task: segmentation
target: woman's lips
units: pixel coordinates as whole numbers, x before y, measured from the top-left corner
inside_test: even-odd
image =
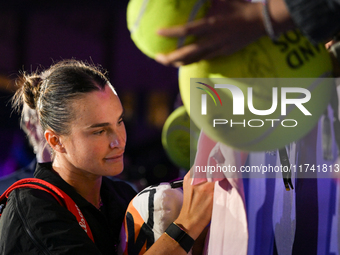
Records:
[[[121,154],[111,156],[104,158],[104,160],[109,161],[118,161],[122,159],[124,154],[125,153],[121,153]]]

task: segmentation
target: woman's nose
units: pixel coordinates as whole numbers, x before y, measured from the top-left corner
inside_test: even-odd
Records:
[[[119,144],[119,142],[117,138],[115,138],[110,144],[110,148],[113,148],[118,146]]]

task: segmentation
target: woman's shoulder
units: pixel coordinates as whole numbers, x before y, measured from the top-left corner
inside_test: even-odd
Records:
[[[15,222],[22,225],[29,224],[33,225],[39,221],[49,220],[52,215],[56,215],[60,212],[64,216],[69,214],[68,210],[60,205],[58,201],[55,196],[48,192],[34,188],[17,188],[12,191],[9,195],[5,206],[1,215],[0,221],[2,222],[7,221],[13,217],[19,220]]]
[[[0,254],[16,254],[19,250],[26,254],[93,254],[100,254],[98,249],[84,231],[76,220],[74,214],[65,207],[60,205],[58,201],[48,192],[36,189],[24,188],[14,190],[9,196],[7,204],[0,218]]]
[[[39,254],[37,251],[46,250],[46,238],[39,231],[41,230],[41,226],[52,227],[47,225],[45,225],[56,221],[56,215],[60,215],[71,222],[72,216],[64,208],[60,206],[55,198],[50,194],[41,190],[29,188],[19,188],[14,190],[10,193],[5,207],[1,215],[0,222],[0,234],[1,238],[0,245],[0,250],[1,254],[12,254],[13,251],[17,249],[28,250],[35,254]]]
[[[24,210],[28,207],[35,207],[39,204],[44,204],[48,201],[52,203],[53,204],[58,204],[58,202],[51,193],[49,193],[45,191],[34,188],[30,188],[26,187],[27,188],[19,188],[12,190],[8,197],[7,204],[10,204],[15,203],[16,205]]]
[[[0,222],[0,250],[1,254],[11,254],[14,250],[19,249],[25,249],[17,242],[19,241],[25,243],[25,247],[31,246],[31,241],[28,234],[32,232],[30,227],[32,222],[27,220],[27,216],[29,219],[32,212],[32,208],[36,208],[35,207],[30,199],[31,195],[29,189],[18,189],[12,191],[9,196],[6,205],[3,210],[1,215]],[[38,252],[39,249],[35,249],[34,246],[30,251]],[[37,212],[31,215],[36,215]]]

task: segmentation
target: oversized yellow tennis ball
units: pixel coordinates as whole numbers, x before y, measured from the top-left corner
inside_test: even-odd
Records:
[[[204,17],[210,5],[210,0],[130,0],[127,9],[127,23],[132,39],[138,48],[145,54],[151,58],[154,58],[157,53],[167,53],[172,51],[179,47],[192,41],[194,37],[182,38],[170,38],[159,36],[156,31],[160,29],[185,24],[188,22]]]
[[[332,67],[329,55],[323,45],[313,45],[298,31],[290,31],[280,37],[277,42],[273,42],[267,37],[262,38],[236,53],[227,57],[221,57],[208,61],[204,60],[193,64],[181,67],[179,75],[180,90],[183,102],[193,121],[211,138],[241,150],[252,151],[262,151],[278,149],[301,138],[313,128],[329,103],[333,79],[322,79],[322,77],[330,77]],[[215,84],[228,84],[239,88],[238,97],[228,88],[215,88]],[[206,115],[202,114],[202,97],[205,93],[206,97]],[[282,97],[295,101],[295,104],[282,104]],[[216,94],[204,84],[209,85],[216,89]],[[277,98],[277,107],[273,106],[274,102],[274,97]],[[207,78],[193,80],[190,86],[190,78]],[[307,115],[301,109],[305,109],[312,115]],[[247,104],[250,97],[252,99],[251,104]],[[301,107],[297,106],[296,102],[301,102]],[[240,100],[240,95],[244,97],[244,101]],[[293,93],[294,88],[301,88]],[[311,94],[308,101],[308,90]],[[217,93],[220,97],[221,103],[217,97]],[[248,88],[252,89],[251,94]]]
[[[200,130],[191,122],[189,117],[186,111],[184,106],[180,106],[174,111],[170,115],[167,119],[163,127],[162,134],[162,144],[167,154],[172,162],[179,167],[189,170],[192,164],[190,158],[193,159],[196,153],[197,143],[199,135]]]

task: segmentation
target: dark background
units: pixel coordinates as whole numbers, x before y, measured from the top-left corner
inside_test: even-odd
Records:
[[[168,116],[180,102],[178,95],[177,69],[170,67],[164,67],[141,53],[132,42],[126,24],[126,9],[128,1],[124,0],[98,1],[17,1],[13,1],[0,1],[0,133],[0,176],[6,175],[28,164],[34,157],[32,150],[29,146],[24,133],[19,127],[19,116],[15,113],[11,113],[10,99],[15,90],[14,81],[18,76],[19,71],[34,71],[39,67],[47,68],[55,61],[72,58],[100,65],[109,72],[109,77],[120,97],[126,112],[125,124],[128,136],[125,159],[125,169],[120,178],[133,182],[140,188],[152,184],[177,178],[180,170],[172,164],[167,157],[161,144],[161,132],[164,122]]]

